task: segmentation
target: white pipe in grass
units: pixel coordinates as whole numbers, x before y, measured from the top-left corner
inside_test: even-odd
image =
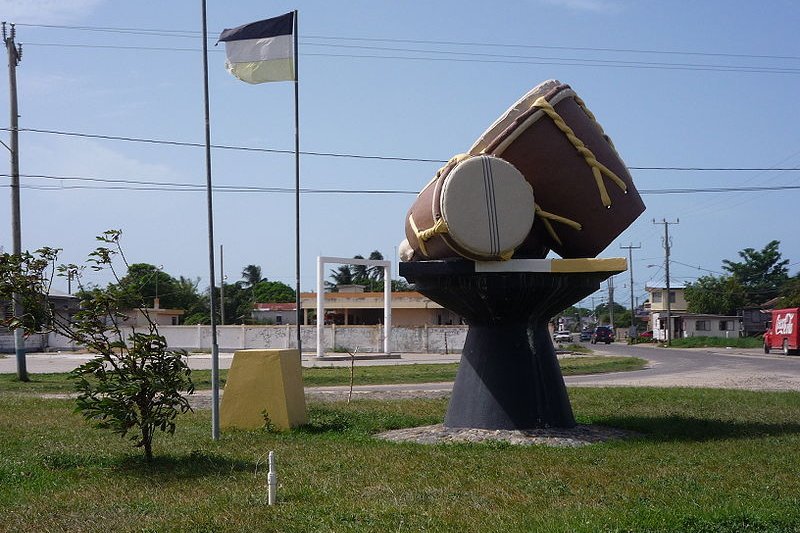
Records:
[[[276,501],[277,485],[276,473],[275,469],[274,458],[274,452],[270,450],[268,457],[269,470],[268,473],[268,505],[274,505]]]

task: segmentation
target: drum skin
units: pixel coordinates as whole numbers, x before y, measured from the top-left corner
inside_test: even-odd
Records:
[[[511,258],[515,249],[528,237],[534,218],[534,196],[530,185],[521,173],[508,162],[498,158],[483,156],[458,156],[452,159],[420,193],[408,212],[406,219],[406,236],[415,260],[442,259],[461,257],[476,260],[502,260]]]
[[[541,257],[542,250],[549,248],[565,258],[596,257],[646,209],[626,167],[610,140],[583,103],[569,86],[551,80],[530,92],[545,89],[543,98],[563,121],[561,129],[554,119],[535,104],[513,117],[514,106],[473,145],[472,151],[494,155],[511,163],[523,174],[534,190],[538,209],[536,222],[526,240],[516,251],[514,257]],[[619,179],[613,179],[604,170],[597,179],[598,170],[601,166]],[[562,129],[565,124],[573,134],[572,138]],[[601,196],[601,180],[607,196]],[[545,223],[543,216],[552,216]],[[505,129],[497,133],[498,126]],[[581,145],[589,151],[579,149]]]

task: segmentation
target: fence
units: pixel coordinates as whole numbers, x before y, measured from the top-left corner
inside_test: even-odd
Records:
[[[463,347],[468,326],[458,325],[454,326],[398,326],[392,328],[391,341],[391,351],[395,353],[460,353]],[[269,326],[231,326],[217,327],[219,349],[224,352],[254,348],[296,348],[296,334],[294,325]],[[343,326],[329,325],[324,328],[324,347],[326,352],[343,351],[382,352],[382,326]],[[211,351],[211,326],[195,326],[160,326],[159,331],[166,339],[169,346],[190,350]],[[62,336],[51,334],[35,347],[31,345],[29,349],[67,350],[77,348]],[[316,326],[301,326],[301,340],[304,352],[313,352],[316,347]],[[10,345],[13,352],[13,337]]]

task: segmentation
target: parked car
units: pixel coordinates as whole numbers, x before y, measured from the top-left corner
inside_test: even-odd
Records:
[[[588,330],[582,330],[580,333],[580,341],[590,341],[592,336],[592,331]]]
[[[646,331],[638,335],[639,337],[644,338],[648,338],[652,339],[653,337],[653,331]]]
[[[593,331],[590,343],[595,344],[599,342],[603,342],[609,345],[613,340],[613,333],[610,327],[604,326],[599,326]]]
[[[572,334],[568,331],[563,330],[561,331],[556,331],[553,336],[554,341],[559,342],[572,342]]]

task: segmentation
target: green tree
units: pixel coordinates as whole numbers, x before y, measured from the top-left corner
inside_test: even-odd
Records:
[[[778,296],[783,285],[789,279],[787,266],[790,260],[782,260],[779,250],[780,241],[772,240],[760,251],[750,248],[744,249],[738,253],[742,261],[736,262],[729,260],[723,260],[723,269],[730,273],[744,289],[745,295],[745,305],[757,305]]]
[[[329,287],[334,289],[340,285],[350,285],[354,283],[354,276],[350,265],[343,264],[338,266],[336,270],[331,270],[330,277],[333,283],[328,283]]]
[[[777,305],[779,308],[800,307],[800,273],[799,273],[788,280],[781,289],[781,297]]]
[[[384,271],[383,267],[373,266],[368,268],[368,275],[369,279],[378,282],[384,280]],[[384,257],[381,252],[377,250],[374,250],[370,253],[369,258],[371,260],[384,260]]]
[[[261,267],[256,265],[250,264],[245,267],[242,272],[242,276],[244,288],[252,288],[263,279],[262,276],[262,271]]]
[[[369,268],[365,265],[352,264],[354,265],[341,265],[346,267],[349,269],[352,280],[351,284],[369,285]],[[364,259],[363,255],[356,255],[352,258],[357,259]]]
[[[256,302],[272,303],[285,302],[296,302],[296,297],[294,289],[282,282],[265,280],[258,283],[254,289]]]
[[[123,437],[127,437],[144,450],[146,461],[152,461],[152,442],[157,429],[170,434],[175,432],[177,415],[191,409],[185,394],[195,391],[184,350],[170,349],[140,299],[137,307],[148,323],[143,329],[133,328],[129,334],[123,331],[121,324],[123,299],[137,294],[138,287],[130,288],[116,273],[115,261],[120,260],[128,266],[119,243],[121,231],[110,230],[97,238],[103,244],[88,256],[88,267],[95,271],[110,272],[115,279],[116,290],[86,290],[82,283],[83,268],[76,265],[62,265],[58,270],[61,276],[71,272],[83,295],[79,311],[69,318],[55,312],[48,295],[53,280],[44,276],[44,269],[57,259],[58,251],[48,248],[18,256],[0,254],[0,297],[5,298],[8,291],[22,291],[48,318],[40,324],[15,320],[7,321],[9,327],[24,326],[28,332],[39,330],[57,332],[98,355],[70,373],[77,390],[76,409],[95,427],[111,430]]]
[[[595,315],[599,324],[610,324],[610,315],[608,303],[602,303],[595,307]],[[619,323],[620,318],[627,309],[616,301],[613,305],[614,315],[614,326],[623,326],[625,325]],[[630,318],[628,318],[628,327],[630,324]]]
[[[710,314],[736,315],[739,309],[745,306],[747,301],[746,291],[739,281],[735,276],[718,276],[709,275],[700,277],[694,282],[686,285],[685,290],[688,311],[693,313]]]

